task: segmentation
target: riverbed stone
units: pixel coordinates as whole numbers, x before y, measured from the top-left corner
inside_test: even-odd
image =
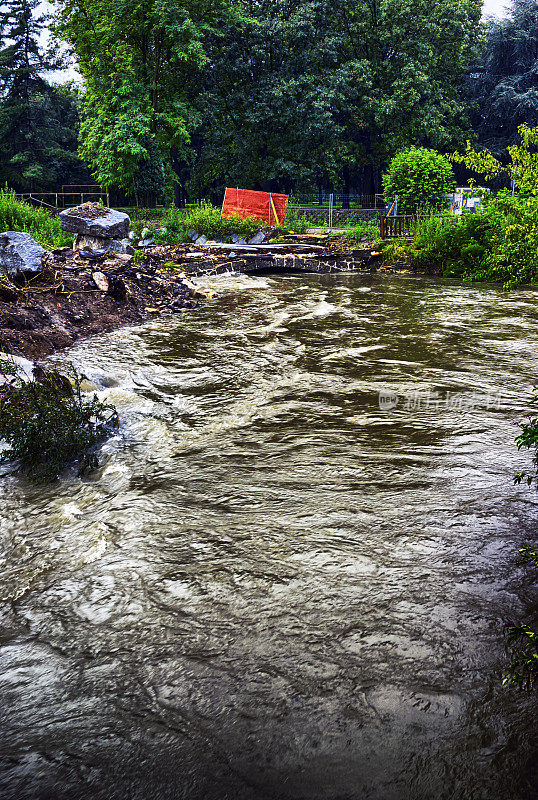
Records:
[[[65,210],[60,213],[60,225],[63,230],[86,236],[92,236],[110,239],[122,239],[128,236],[130,225],[130,219],[128,215],[116,210],[101,206],[97,203],[86,203]]]
[[[73,251],[86,250],[106,251],[117,254],[126,254],[133,255],[135,251],[129,238],[119,239],[108,239],[103,237],[91,236],[77,234],[74,241],[73,247]]]
[[[250,245],[258,245],[264,243],[266,239],[266,235],[261,231],[258,231],[254,236],[249,239],[247,243]]]
[[[9,278],[15,278],[26,273],[31,274],[39,273],[42,269],[42,258],[45,254],[45,249],[27,233],[11,231],[0,233],[0,267]]]

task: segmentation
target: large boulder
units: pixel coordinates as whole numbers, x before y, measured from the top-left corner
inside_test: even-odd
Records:
[[[73,208],[67,209],[60,213],[60,225],[63,230],[82,235],[110,239],[122,239],[128,236],[130,225],[130,219],[128,215],[119,211],[101,206],[97,203],[88,202]]]
[[[0,233],[0,267],[9,278],[15,278],[25,273],[36,274],[42,270],[42,258],[46,252],[43,247],[34,240],[28,233],[9,231]]]

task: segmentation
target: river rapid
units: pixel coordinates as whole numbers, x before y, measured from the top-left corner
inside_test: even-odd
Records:
[[[224,276],[210,280],[219,296],[196,311],[95,337],[50,360],[60,368],[72,361],[121,415],[122,431],[102,446],[98,471],[82,481],[70,472],[54,485],[34,488],[4,468],[0,488],[0,797],[4,800],[179,800],[370,800],[530,800],[536,796],[536,699],[500,684],[507,667],[503,627],[526,616],[536,597],[529,571],[517,565],[517,548],[535,537],[538,501],[535,491],[513,485],[512,474],[530,465],[529,452],[517,452],[514,441],[536,375],[538,293],[406,277],[304,275],[255,278]]]

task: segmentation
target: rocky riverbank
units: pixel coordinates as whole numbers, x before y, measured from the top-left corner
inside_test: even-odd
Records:
[[[249,273],[272,272],[311,272],[316,273],[369,271],[376,267],[381,254],[372,250],[372,243],[364,242],[358,247],[345,237],[325,234],[279,235],[273,230],[260,231],[247,242],[235,233],[226,239],[211,240],[195,231],[189,231],[191,243],[177,244],[157,243],[152,235],[138,242],[130,240],[130,221],[127,215],[91,202],[60,213],[62,229],[76,234],[74,248],[65,247],[47,252],[27,234],[12,232],[1,234],[0,257],[3,272],[0,276],[0,350],[32,359],[38,359],[71,345],[78,339],[129,324],[136,324],[153,315],[163,315],[181,312],[196,305],[198,298],[204,297],[188,279],[192,276],[234,272]]]
[[[125,325],[138,323],[151,316],[177,313],[196,306],[198,293],[193,285],[174,269],[152,264],[135,264],[132,256],[93,256],[89,259],[66,248],[47,254],[43,260],[43,271],[36,276],[16,281],[0,280],[0,350],[34,359],[39,359],[74,343],[77,339],[110,330]]]

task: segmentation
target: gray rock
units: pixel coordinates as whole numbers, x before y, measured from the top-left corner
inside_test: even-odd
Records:
[[[198,232],[193,229],[189,229],[186,234],[189,239],[193,242],[195,242],[198,237],[199,239],[199,235]]]
[[[209,241],[208,240],[206,236],[202,235],[203,236],[200,236],[195,240],[195,244],[198,245],[203,245],[207,243]]]
[[[234,233],[229,237],[232,243],[236,244],[241,243],[242,239],[242,238],[239,234],[235,233]]]
[[[46,251],[27,233],[9,231],[0,233],[0,266],[10,278],[26,273],[37,273],[41,271],[42,267],[42,258]]]
[[[252,238],[248,240],[248,244],[256,245],[264,243],[266,239],[266,235],[261,231],[258,231]]]
[[[144,227],[141,232],[141,239],[151,238],[150,237],[150,235],[152,231],[148,227]]]
[[[90,236],[77,234],[73,247],[73,251],[84,250],[106,250],[112,253],[121,254],[134,254],[135,250],[129,238],[119,239],[110,239],[102,237]]]
[[[139,247],[144,247],[149,246],[154,243],[154,238],[148,238],[146,239],[142,239],[139,243]]]
[[[134,255],[135,249],[128,238],[125,238],[120,240],[116,239],[108,240],[108,251],[119,254],[125,254]]]
[[[122,239],[128,236],[130,225],[130,219],[127,214],[101,206],[96,203],[85,203],[76,207],[64,210],[60,214],[60,225],[63,230],[83,235],[100,237],[110,239]]]

